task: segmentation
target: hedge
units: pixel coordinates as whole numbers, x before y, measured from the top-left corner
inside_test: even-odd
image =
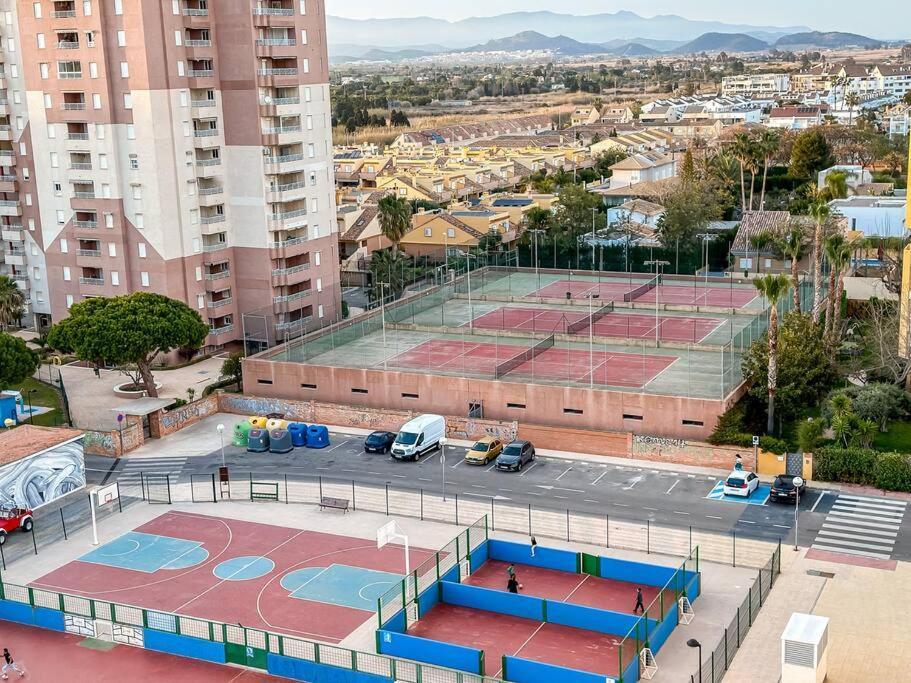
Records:
[[[842,448],[833,446],[820,448],[814,455],[814,478],[819,480],[867,485],[885,490],[911,492],[911,456],[897,453],[880,453],[871,449],[857,448]]]

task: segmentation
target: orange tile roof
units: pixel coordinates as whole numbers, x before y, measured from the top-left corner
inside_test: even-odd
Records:
[[[82,435],[83,431],[76,429],[34,426],[25,424],[13,429],[0,431],[0,465],[7,464],[73,439]]]

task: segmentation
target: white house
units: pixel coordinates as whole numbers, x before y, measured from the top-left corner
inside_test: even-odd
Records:
[[[848,229],[861,232],[866,236],[879,237],[903,237],[908,227],[905,222],[906,198],[875,197],[865,196],[853,196],[846,199],[832,200],[829,205],[833,213],[837,213],[845,217]]]
[[[672,155],[668,155],[655,151],[637,152],[611,166],[612,175],[610,179],[610,189],[622,187],[642,182],[649,182],[669,178],[677,175],[676,160]]]
[[[779,128],[791,130],[801,130],[822,124],[824,115],[829,111],[827,106],[785,106],[787,107],[772,107],[767,125],[773,128]]]
[[[890,137],[903,137],[911,134],[911,105],[902,104],[894,107],[886,113],[885,119],[888,124],[888,133]]]
[[[607,213],[608,224],[612,226],[628,222],[633,222],[655,228],[660,218],[665,212],[665,208],[659,204],[641,199],[634,199],[625,202],[621,205],[608,208]]]

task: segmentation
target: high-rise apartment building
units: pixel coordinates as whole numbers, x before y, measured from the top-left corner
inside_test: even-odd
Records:
[[[210,324],[209,348],[241,339],[240,315],[254,310],[268,314],[279,337],[318,319],[333,320],[340,311],[325,16],[322,0],[0,0],[0,208],[4,269],[28,290],[39,325],[65,318],[69,306],[88,297],[154,291],[185,301]]]

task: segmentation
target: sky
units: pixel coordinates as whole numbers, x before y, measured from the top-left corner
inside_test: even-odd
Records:
[[[687,18],[756,25],[787,26],[803,25],[820,30],[837,30],[855,32],[877,38],[911,37],[911,11],[908,0],[877,0],[874,12],[865,3],[849,0],[766,0],[762,2],[733,2],[729,0],[689,0],[683,3],[678,0],[564,0],[446,0],[325,0],[328,14],[358,19],[375,18],[429,16],[455,20],[471,16],[484,16],[515,11],[547,10],[575,14],[588,14],[629,10],[646,17],[662,14],[676,14]]]

